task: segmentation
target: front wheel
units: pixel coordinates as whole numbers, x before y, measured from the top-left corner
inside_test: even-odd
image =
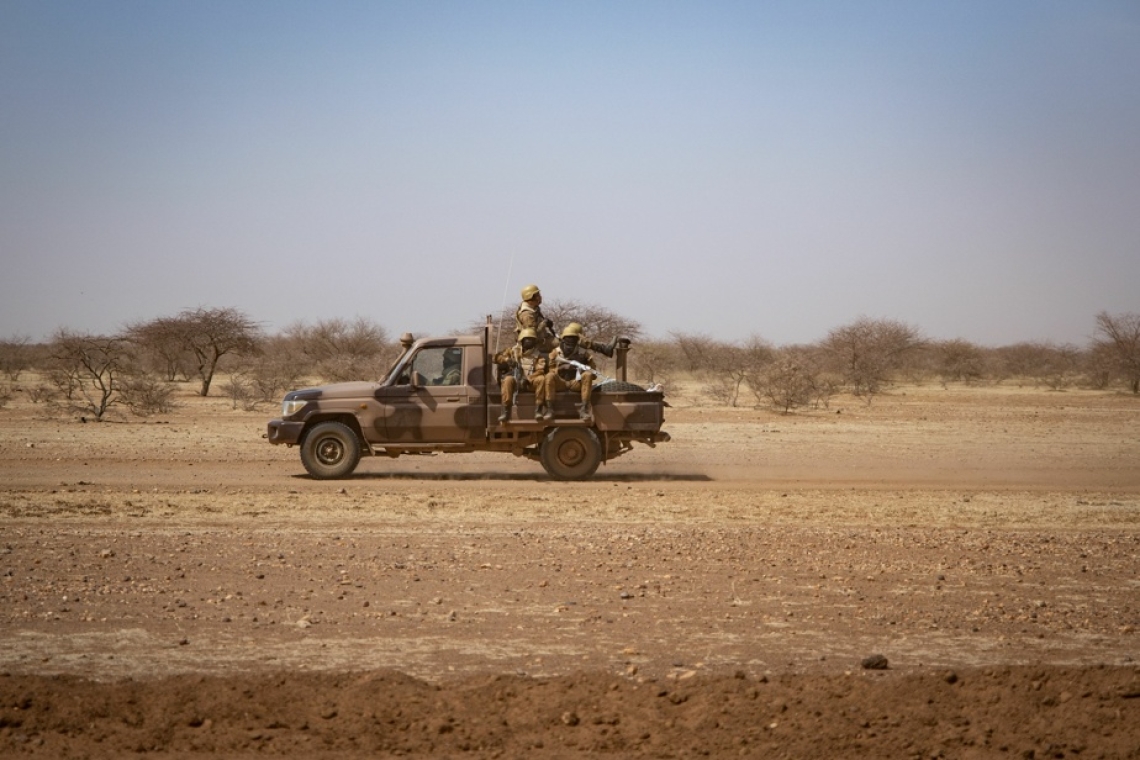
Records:
[[[551,477],[557,480],[582,480],[591,477],[596,471],[603,455],[597,434],[591,429],[582,427],[559,427],[552,430],[541,444],[540,459],[544,468]]]
[[[338,422],[324,422],[313,427],[305,437],[301,445],[300,457],[306,470],[316,479],[333,479],[345,477],[353,472],[361,457],[361,445],[354,431],[345,424]]]

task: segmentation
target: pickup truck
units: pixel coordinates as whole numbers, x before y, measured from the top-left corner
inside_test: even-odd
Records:
[[[512,421],[498,422],[501,405],[497,368],[492,359],[490,324],[480,334],[415,340],[409,333],[401,337],[402,352],[384,378],[377,382],[347,382],[291,391],[284,396],[281,418],[270,420],[265,438],[273,445],[299,446],[301,462],[312,477],[319,479],[345,478],[354,472],[362,456],[449,453],[484,451],[504,452],[540,462],[550,477],[559,480],[583,480],[592,477],[600,465],[631,450],[635,441],[652,447],[671,438],[662,428],[666,403],[659,385],[647,389],[625,381],[629,340],[617,341],[615,353],[616,380],[598,375],[592,395],[593,421],[579,420],[575,403],[581,400],[578,392],[562,392],[554,399],[554,420],[534,420],[534,393],[518,392]]]

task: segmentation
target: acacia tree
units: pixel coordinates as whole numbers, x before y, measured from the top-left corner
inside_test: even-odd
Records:
[[[163,317],[144,322],[129,323],[125,329],[125,334],[139,350],[140,358],[168,382],[174,382],[179,376],[188,381],[193,363],[192,355],[188,347],[185,321],[179,317]]]
[[[251,355],[257,352],[259,334],[258,325],[242,312],[232,307],[209,309],[200,307],[181,311],[177,318],[184,343],[195,359],[196,373],[201,380],[200,396],[207,396],[219,362],[226,355]]]
[[[1111,356],[1116,370],[1122,375],[1134,394],[1140,394],[1140,314],[1128,313],[1113,315],[1102,311],[1096,317],[1096,337],[1094,343]]]
[[[868,404],[903,364],[908,355],[924,346],[925,342],[917,329],[896,320],[861,317],[853,323],[830,331],[822,345],[855,395],[867,396]]]

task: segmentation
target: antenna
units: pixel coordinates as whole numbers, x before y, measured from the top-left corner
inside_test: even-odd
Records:
[[[507,300],[511,277],[513,269],[514,252],[512,251],[508,267],[507,277],[504,286],[504,290],[501,308],[500,309],[499,322],[495,337],[495,347],[493,353],[497,354],[505,317],[505,313],[508,301]]]

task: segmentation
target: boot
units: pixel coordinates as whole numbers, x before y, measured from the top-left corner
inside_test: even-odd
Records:
[[[506,423],[510,419],[512,407],[509,405],[505,405],[502,410],[498,418],[500,424]]]
[[[534,418],[535,416],[535,420],[543,420],[546,408],[546,404],[540,404],[536,406]]]
[[[554,416],[553,411],[553,404],[548,404],[544,406],[542,418],[544,421],[548,421],[553,420]]]
[[[579,418],[588,423],[593,423],[592,407],[588,404],[578,404]]]

